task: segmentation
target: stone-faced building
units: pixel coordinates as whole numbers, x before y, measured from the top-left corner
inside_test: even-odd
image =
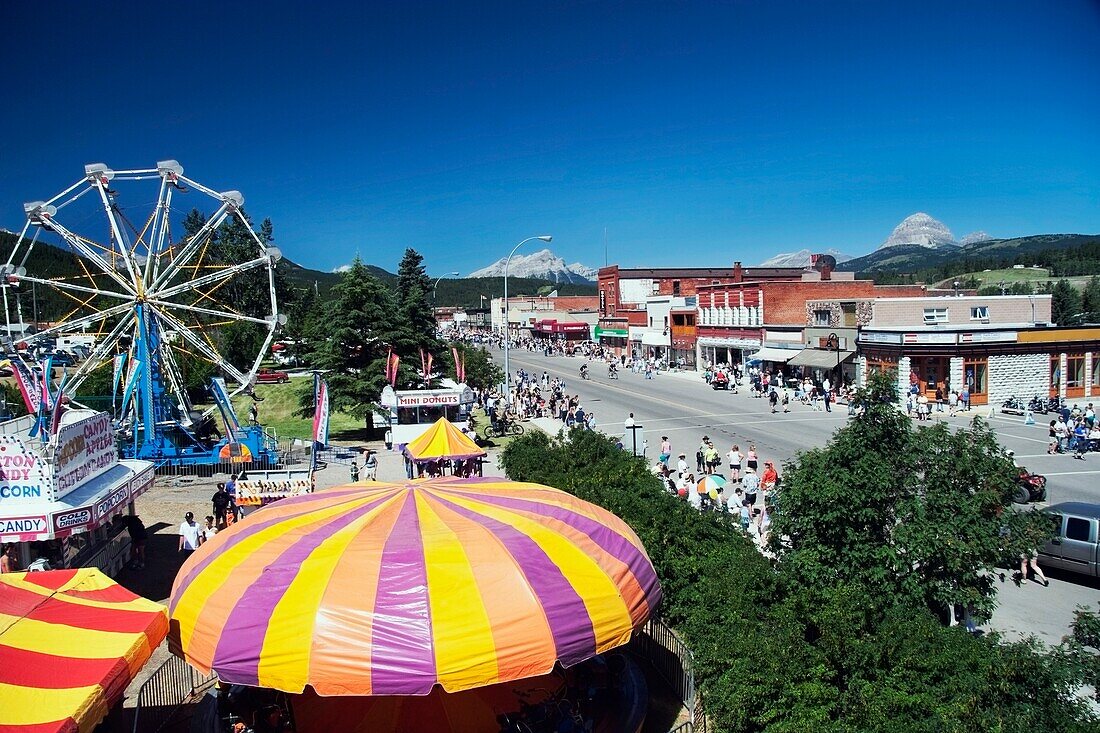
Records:
[[[870,322],[860,329],[857,370],[861,384],[870,372],[887,369],[896,370],[902,394],[915,385],[931,398],[937,389],[969,389],[972,403],[997,405],[1014,396],[1027,401],[1034,397],[1061,396],[1071,403],[1100,396],[1100,327],[1060,328],[1051,323],[1051,295],[1017,295],[875,299]]]

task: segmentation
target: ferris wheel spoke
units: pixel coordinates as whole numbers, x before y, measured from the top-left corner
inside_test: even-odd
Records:
[[[89,315],[63,322],[37,332],[27,340],[31,341],[37,341],[48,335],[78,330],[93,323],[106,320],[118,315],[124,314],[132,309],[132,303],[127,302]]]
[[[250,379],[222,356],[214,347],[204,341],[195,334],[192,328],[170,313],[156,306],[150,306],[158,316],[171,325],[177,334],[186,340],[201,353],[239,382],[247,383]]]
[[[223,317],[231,321],[243,321],[255,323],[267,326],[271,322],[266,319],[249,316],[235,312],[225,311],[174,302],[165,301],[157,299],[150,299],[148,302],[163,308],[185,310],[191,312],[215,316]]]
[[[265,255],[255,259],[227,267],[223,269],[159,290],[150,290],[150,296],[162,300],[215,283],[219,281],[231,278],[238,274],[257,267],[271,264],[270,256]]]
[[[189,238],[180,251],[160,273],[149,287],[150,291],[165,285],[193,255],[208,237],[222,224],[229,214],[232,205],[231,201],[223,200],[216,212]]]
[[[24,225],[23,229],[16,243],[24,241],[25,238],[31,224],[29,217]],[[12,248],[6,263],[8,269],[10,269],[15,256],[18,251],[18,246]],[[33,240],[27,248],[28,252],[31,247],[33,247]],[[35,241],[41,229],[36,230]]]
[[[127,291],[134,295],[133,283],[129,283],[97,252],[86,244],[83,239],[74,234],[54,219],[50,218],[48,222],[48,227],[59,235],[71,246],[86,258],[92,261],[107,275],[113,279]]]
[[[161,342],[169,346],[160,350],[161,362],[160,366],[170,385],[170,391],[174,394],[181,413],[181,417],[185,422],[189,422],[189,414],[192,408],[192,404],[184,386],[180,370],[168,340],[168,335],[164,328],[160,319],[154,319]]]
[[[119,225],[115,210],[108,196],[106,186],[106,179],[97,175],[94,179],[94,185],[98,190],[112,233],[117,244],[117,255],[122,259],[128,273],[135,288],[139,288],[140,279],[136,274],[126,241]]]
[[[154,217],[158,217],[151,239],[151,246],[145,268],[144,281],[148,283],[152,282],[159,272],[159,258],[170,233],[170,219],[173,186],[169,185],[167,176],[163,174]]]
[[[70,291],[130,301],[133,301],[133,295],[79,285],[66,281],[46,279],[28,275],[23,275],[16,278],[19,282],[26,281],[62,290]]]

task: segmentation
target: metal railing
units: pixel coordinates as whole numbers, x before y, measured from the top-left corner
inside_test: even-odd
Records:
[[[702,697],[695,685],[693,656],[690,650],[669,626],[657,619],[651,619],[635,635],[629,647],[637,654],[647,660],[678,697],[690,716],[689,720],[673,729],[670,733],[693,733],[706,730],[705,717],[702,710]]]
[[[138,694],[134,714],[133,733],[157,733],[166,729],[185,705],[194,701],[216,681],[216,675],[204,675],[173,654],[142,685]]]

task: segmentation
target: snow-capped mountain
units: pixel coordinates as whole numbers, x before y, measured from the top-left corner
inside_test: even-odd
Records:
[[[514,255],[508,269],[509,276],[544,279],[559,283],[584,284],[596,280],[596,271],[579,263],[567,265],[563,259],[555,255],[547,248],[528,255]],[[505,257],[488,266],[470,273],[468,277],[472,278],[487,277],[501,277],[505,274]]]
[[[919,212],[906,217],[901,223],[896,226],[888,238],[880,245],[880,249],[888,247],[913,244],[933,249],[945,246],[954,247],[959,246],[952,233],[944,224],[925,213]]]
[[[809,249],[802,249],[792,253],[780,253],[761,263],[758,267],[809,267],[812,254],[828,254],[833,256],[839,264],[853,257],[833,249],[828,249],[823,252],[815,252]]]
[[[981,242],[987,241],[992,239],[992,237],[984,231],[978,230],[980,231],[973,232],[963,237],[959,242],[960,245],[964,246]]]

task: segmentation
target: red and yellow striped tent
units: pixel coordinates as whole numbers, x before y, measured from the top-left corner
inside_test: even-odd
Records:
[[[0,733],[87,733],[101,722],[168,632],[166,607],[131,593],[95,568],[0,575]]]

